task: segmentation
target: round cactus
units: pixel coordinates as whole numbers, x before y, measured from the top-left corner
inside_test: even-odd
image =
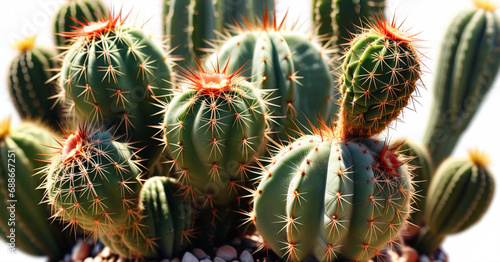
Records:
[[[51,158],[50,164],[45,168],[46,180],[41,186],[46,192],[46,202],[51,205],[54,217],[58,217],[67,223],[74,230],[79,226],[96,237],[128,227],[141,217],[137,205],[139,196],[141,172],[133,153],[127,145],[119,142],[108,132],[103,132],[98,129],[94,130],[85,126],[70,134],[63,143],[62,147],[58,153]]]
[[[62,233],[62,228],[52,221],[50,212],[46,204],[39,204],[43,197],[43,191],[37,190],[41,177],[36,174],[38,170],[43,167],[50,154],[54,151],[51,147],[57,146],[56,139],[57,135],[39,123],[31,123],[25,122],[13,128],[10,127],[10,119],[0,121],[0,202],[7,210],[0,212],[0,235],[9,244],[11,239],[15,239],[15,247],[22,251],[35,256],[47,256],[52,260],[61,259],[70,250],[75,237]],[[12,227],[16,232],[11,232]],[[11,214],[16,214],[13,218]]]
[[[366,139],[347,141],[337,141],[332,130],[317,130],[317,135],[301,137],[291,144],[283,148],[273,160],[272,164],[262,173],[263,179],[255,192],[254,217],[255,225],[269,247],[279,255],[293,261],[302,261],[310,255],[321,261],[333,261],[340,258],[356,261],[364,261],[373,257],[392,240],[398,236],[398,232],[405,223],[407,215],[410,211],[410,204],[413,192],[409,173],[405,170],[405,166],[394,153],[394,149],[388,147],[385,143],[371,139]]]
[[[68,0],[57,10],[53,24],[54,33],[53,35],[55,44],[63,50],[66,45],[71,42],[71,38],[63,36],[69,32],[73,32],[78,29],[81,25],[80,21],[94,22],[99,21],[102,17],[107,17],[109,13],[108,9],[101,0]]]
[[[342,94],[341,110],[339,118],[343,137],[369,137],[380,133],[388,126],[390,122],[398,117],[402,109],[406,107],[416,88],[416,83],[420,78],[420,56],[414,45],[415,37],[397,27],[395,22],[389,23],[382,19],[376,19],[369,29],[352,40],[349,50],[346,55],[342,68],[341,90]]]
[[[224,207],[234,204],[235,200],[240,194],[241,189],[249,179],[247,170],[252,162],[264,152],[269,118],[265,97],[262,91],[255,89],[253,85],[240,76],[240,70],[227,74],[227,65],[222,71],[217,67],[210,72],[200,67],[200,71],[181,71],[185,78],[186,82],[182,88],[183,92],[175,96],[166,109],[164,125],[164,134],[167,145],[174,158],[175,162],[181,171],[179,180],[185,185],[186,195],[198,200],[205,208]]]
[[[337,99],[339,99],[326,54],[327,50],[318,45],[316,39],[296,30],[288,30],[284,25],[284,20],[280,24],[276,19],[272,20],[265,17],[262,23],[238,25],[239,30],[237,35],[226,40],[220,48],[218,53],[207,60],[206,64],[214,63],[215,60],[228,61],[228,70],[235,70],[244,67],[242,75],[249,78],[252,82],[257,83],[257,88],[271,92],[270,100],[279,107],[272,112],[276,119],[277,125],[273,126],[280,139],[286,140],[290,137],[295,137],[307,132],[310,124],[315,125],[318,119],[325,119],[328,123],[331,117],[337,110]]]
[[[436,69],[434,73],[433,98],[431,113],[424,137],[424,145],[428,148],[436,167],[451,154],[461,135],[468,127],[487,93],[491,89],[500,66],[500,17],[494,12],[497,8],[492,1],[484,0],[475,0],[476,7],[461,11],[455,16],[446,30],[441,46]]]
[[[64,87],[66,99],[77,116],[88,119],[92,124],[99,125],[107,124],[118,129],[116,135],[125,135],[126,141],[134,141],[134,147],[141,148],[139,156],[148,160],[147,166],[156,161],[161,152],[161,147],[155,146],[159,143],[155,138],[157,131],[154,127],[163,121],[158,111],[158,105],[167,102],[168,96],[172,94],[172,89],[169,81],[171,72],[169,66],[160,50],[142,30],[138,28],[124,26],[122,15],[111,15],[107,20],[90,23],[78,31],[66,34],[77,38],[65,56],[60,75],[60,84]]]
[[[450,158],[444,161],[437,169],[426,196],[425,218],[426,224],[417,239],[415,247],[421,254],[430,254],[437,249],[448,234],[453,234],[461,232],[467,229],[480,220],[490,205],[493,195],[495,186],[493,176],[487,168],[488,157],[484,154],[477,151],[471,151],[468,158]]]
[[[48,124],[53,128],[58,129],[58,125],[62,123],[62,104],[54,98],[58,93],[56,82],[52,79],[55,74],[52,70],[56,67],[56,61],[52,59],[56,56],[50,49],[35,46],[35,37],[31,37],[19,41],[16,46],[19,51],[10,64],[8,75],[8,87],[11,98],[18,112],[22,119],[38,119]]]

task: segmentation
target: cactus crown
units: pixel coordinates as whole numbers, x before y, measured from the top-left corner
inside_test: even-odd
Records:
[[[15,43],[14,46],[17,49],[21,52],[24,52],[33,48],[35,44],[36,37],[34,34],[33,36],[27,37],[20,40]]]
[[[76,26],[74,27],[75,31],[58,34],[64,37],[70,37],[68,38],[79,37],[99,37],[104,34],[113,30],[120,25],[127,19],[128,15],[124,16],[121,11],[117,14],[114,14],[112,11],[106,19],[101,13],[101,19],[97,21],[93,22],[89,22],[84,17],[84,22],[78,20],[72,17],[70,17],[73,21],[80,25],[80,27]]]
[[[416,34],[411,34],[407,31],[402,28],[403,23],[398,25],[394,16],[390,23],[382,18],[375,16],[374,18],[374,22],[369,24],[370,32],[393,40],[402,42],[407,43],[412,43],[418,40],[415,38]]]
[[[483,152],[478,149],[474,149],[476,150],[470,150],[468,153],[469,158],[471,161],[473,163],[478,166],[482,168],[486,168],[490,163],[490,159],[489,155],[484,152]]]
[[[6,136],[10,134],[11,130],[11,117],[9,116],[5,118],[0,120],[0,141],[4,140]]]
[[[491,0],[473,0],[473,3],[477,9],[483,9],[490,12],[494,12],[497,8],[498,10],[499,5],[495,3]]]

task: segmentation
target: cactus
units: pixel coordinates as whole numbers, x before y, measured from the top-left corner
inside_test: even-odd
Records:
[[[54,33],[53,35],[55,44],[62,50],[65,46],[71,42],[71,38],[63,36],[69,32],[73,32],[78,29],[81,25],[78,21],[96,22],[100,20],[100,19],[109,15],[108,9],[101,0],[68,0],[57,10],[53,24]]]
[[[153,258],[157,257],[162,258],[172,258],[180,254],[179,252],[185,250],[190,243],[193,232],[193,209],[191,204],[183,201],[182,197],[177,194],[180,189],[180,185],[175,182],[176,179],[156,176],[149,179],[145,182],[141,190],[140,197],[140,207],[142,219],[136,226],[127,228],[118,231],[110,232],[101,238],[104,243],[114,252],[128,258]]]
[[[496,8],[490,1],[476,0],[476,7],[461,12],[456,15],[446,30],[441,47],[434,76],[433,94],[434,93],[430,117],[424,137],[424,143],[428,148],[436,167],[451,154],[461,135],[467,128],[485,96],[492,86],[500,65],[500,18],[493,12]]]
[[[427,196],[427,203],[425,209],[425,215],[426,227],[422,229],[414,247],[422,254],[430,254],[437,249],[448,234],[453,234],[461,232],[469,228],[478,221],[479,221],[489,206],[493,196],[495,184],[493,176],[487,168],[488,159],[486,155],[477,151],[471,151],[468,158],[450,158],[444,161],[438,168],[430,186]]]
[[[15,247],[29,254],[37,256],[48,256],[51,261],[57,261],[63,257],[65,253],[69,252],[73,241],[71,237],[61,232],[62,228],[56,223],[52,223],[51,216],[48,207],[40,202],[43,196],[43,192],[37,189],[40,177],[34,176],[38,169],[42,167],[49,156],[53,151],[52,147],[58,145],[54,139],[58,135],[38,123],[31,123],[25,122],[13,128],[10,127],[10,119],[0,121],[0,202],[6,207],[13,207],[0,212],[0,235],[9,244],[11,239],[15,239]],[[8,237],[14,234],[14,238]],[[15,228],[15,232],[10,231]]]
[[[351,42],[351,46],[346,55],[342,68],[341,88],[342,94],[341,111],[339,117],[339,125],[344,127],[340,136],[351,137],[369,137],[380,133],[388,126],[390,122],[398,117],[402,109],[407,106],[416,88],[416,83],[420,78],[420,56],[414,44],[415,38],[407,32],[400,29],[394,21],[390,23],[382,19],[376,19],[375,23],[363,33],[359,35]]]
[[[234,70],[243,67],[242,75],[251,79],[251,81],[257,83],[259,89],[273,91],[270,100],[279,107],[274,110],[273,115],[278,118],[274,128],[280,139],[287,140],[289,136],[295,137],[302,132],[308,132],[309,121],[314,125],[318,119],[324,119],[328,122],[330,117],[337,109],[336,101],[338,97],[333,77],[330,73],[330,68],[325,53],[329,51],[319,46],[314,38],[296,30],[289,30],[285,28],[283,20],[280,24],[274,17],[274,20],[265,19],[262,23],[255,24],[247,23],[239,26],[239,34],[228,39],[220,48],[219,53],[207,60],[206,64],[214,63],[215,60],[228,61],[228,70]]]
[[[62,104],[52,98],[59,92],[56,83],[52,78],[55,74],[52,70],[56,67],[55,54],[49,49],[41,47],[35,46],[35,37],[29,37],[18,42],[16,46],[19,51],[10,64],[8,75],[8,87],[11,98],[18,112],[22,119],[39,119],[57,130],[58,124],[62,124]]]
[[[393,140],[391,143],[391,147],[398,147],[396,152],[401,155],[403,155],[408,158],[408,166],[412,168],[412,172],[414,176],[412,180],[413,180],[416,192],[415,193],[416,197],[414,199],[416,203],[412,203],[413,210],[410,216],[409,221],[419,226],[423,225],[423,216],[427,192],[434,172],[434,168],[431,157],[427,150],[424,146],[413,140],[406,139],[404,140]]]
[[[214,209],[214,207],[227,207],[234,204],[241,194],[241,189],[249,179],[247,170],[252,162],[264,152],[269,122],[268,108],[264,91],[256,90],[253,85],[240,76],[241,69],[229,74],[227,70],[227,63],[222,71],[217,63],[211,71],[206,70],[200,66],[199,70],[181,71],[186,83],[182,88],[183,92],[175,96],[166,109],[164,125],[164,134],[166,143],[173,156],[174,160],[181,172],[179,181],[185,185],[185,192],[186,196],[199,202],[204,209]]]
[[[313,256],[320,261],[334,261],[337,257],[358,261],[365,261],[372,257],[390,241],[398,236],[398,231],[404,224],[408,213],[413,192],[410,175],[405,166],[394,153],[394,149],[379,141],[371,139],[364,139],[348,141],[338,141],[331,130],[324,129],[316,130],[317,135],[303,136],[281,150],[273,160],[272,164],[262,173],[262,180],[255,193],[254,220],[258,231],[273,251],[291,261],[300,261],[309,256]]]
[[[116,135],[125,135],[125,140],[135,142],[134,146],[141,149],[139,156],[148,160],[147,166],[156,161],[161,153],[161,147],[157,147],[156,128],[150,128],[162,122],[162,117],[158,114],[158,105],[168,101],[168,96],[172,94],[172,88],[169,81],[171,73],[169,62],[157,47],[141,29],[123,25],[124,18],[119,14],[110,16],[107,20],[90,23],[78,31],[66,35],[78,38],[68,51],[64,59],[60,75],[60,84],[64,87],[66,99],[77,116],[88,119],[91,123],[98,125],[105,124],[114,125],[118,130]]]
[[[119,142],[109,133],[85,125],[70,134],[62,144],[62,147],[56,155],[51,158],[50,163],[43,171],[47,176],[41,187],[45,189],[46,202],[51,205],[54,216],[59,218],[67,223],[71,230],[76,230],[78,226],[96,237],[127,228],[140,218],[140,213],[137,206],[141,184],[140,180],[141,172],[136,159],[127,144]]]

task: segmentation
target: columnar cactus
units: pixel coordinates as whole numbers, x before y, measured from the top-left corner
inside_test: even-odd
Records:
[[[494,80],[500,66],[500,18],[494,12],[496,8],[491,1],[481,0],[475,0],[476,7],[462,11],[456,15],[446,30],[441,47],[434,76],[433,99],[430,119],[424,137],[424,143],[428,148],[435,165],[438,165],[451,154],[462,133],[466,130],[484,98],[493,85]]]
[[[13,128],[10,127],[10,119],[0,121],[0,202],[6,210],[0,212],[0,235],[7,243],[11,243],[11,239],[15,240],[15,247],[29,254],[37,256],[47,256],[53,261],[59,260],[70,250],[74,237],[61,232],[62,228],[52,221],[50,212],[46,204],[39,204],[43,196],[43,191],[37,190],[41,177],[35,174],[44,164],[54,150],[50,147],[58,146],[55,139],[58,135],[38,123],[31,123],[25,122]]]
[[[50,164],[45,169],[46,178],[41,187],[45,189],[46,202],[51,205],[54,216],[64,220],[73,231],[79,226],[96,237],[135,225],[134,221],[140,219],[140,213],[137,205],[141,186],[140,178],[141,172],[133,153],[127,145],[118,141],[110,133],[84,126],[79,128],[76,132],[70,134],[62,144],[60,151],[50,159]]]
[[[200,202],[204,208],[226,207],[233,204],[241,193],[241,189],[249,179],[250,172],[247,172],[251,163],[265,151],[264,147],[269,129],[269,116],[265,93],[261,90],[255,89],[253,85],[240,76],[240,70],[228,74],[226,68],[220,71],[217,64],[211,72],[199,67],[200,71],[181,71],[185,78],[186,82],[181,88],[183,92],[175,96],[166,109],[164,125],[164,134],[166,143],[181,173],[179,179],[185,186],[184,190],[187,197],[191,197]]]
[[[437,249],[448,234],[453,234],[461,232],[469,228],[478,221],[479,221],[489,206],[493,196],[495,186],[493,176],[487,168],[487,156],[477,151],[471,151],[468,158],[450,158],[444,161],[439,167],[432,181],[426,197],[425,217],[426,225],[421,232],[415,245],[416,249],[423,254],[430,254]]]
[[[57,10],[53,24],[54,33],[53,35],[55,44],[62,50],[67,44],[71,42],[71,38],[63,36],[69,32],[73,32],[78,29],[81,25],[78,21],[95,22],[100,20],[100,19],[109,15],[108,9],[101,0],[68,0]]]
[[[254,217],[256,227],[270,248],[279,255],[293,261],[302,261],[310,255],[321,261],[333,261],[341,258],[356,261],[365,261],[373,257],[393,239],[398,237],[398,232],[405,223],[407,215],[410,211],[410,205],[413,192],[410,175],[405,165],[384,142],[371,139],[364,139],[348,141],[338,141],[331,130],[319,130],[315,136],[303,136],[281,150],[273,160],[272,164],[262,174],[262,181],[255,192]]]
[[[415,37],[404,31],[400,30],[400,26],[396,26],[395,22],[389,23],[384,20],[376,19],[375,23],[363,33],[358,35],[352,42],[349,50],[346,55],[342,68],[341,88],[342,94],[341,110],[339,118],[340,125],[345,127],[345,137],[369,137],[380,133],[388,126],[390,122],[398,117],[402,109],[407,106],[416,88],[416,83],[420,78],[421,71],[420,64],[420,56],[414,45]]]
[[[56,66],[56,60],[54,60],[55,54],[50,49],[42,47],[35,46],[35,37],[29,37],[18,42],[16,46],[19,51],[10,64],[8,75],[8,87],[11,98],[18,112],[22,119],[38,119],[48,124],[52,127],[58,129],[58,125],[62,123],[62,104],[54,98],[58,93],[56,81],[52,79],[56,73],[52,71]]]
[[[234,70],[243,67],[242,75],[252,79],[250,81],[257,83],[257,88],[264,90],[272,91],[271,101],[278,106],[272,114],[277,117],[278,124],[273,127],[281,139],[288,140],[289,136],[296,137],[301,132],[306,132],[310,123],[316,124],[318,119],[325,119],[328,123],[331,117],[337,110],[338,94],[326,55],[328,51],[318,45],[314,38],[296,30],[289,30],[285,28],[283,20],[280,24],[275,20],[266,19],[261,23],[254,24],[248,23],[239,26],[239,34],[226,40],[219,50],[217,55],[213,55],[206,63],[214,63],[214,60],[228,61],[228,70]]]
[[[140,28],[124,26],[121,15],[110,15],[109,19],[84,25],[80,30],[66,34],[77,38],[65,56],[60,74],[60,84],[64,87],[66,100],[79,118],[86,118],[92,123],[98,125],[113,125],[118,129],[117,134],[124,135],[127,140],[135,142],[133,147],[142,148],[139,156],[154,163],[162,151],[155,139],[156,128],[150,128],[162,122],[162,118],[158,113],[158,105],[168,101],[168,96],[172,94],[172,88],[169,81],[171,73],[169,65],[161,51]]]

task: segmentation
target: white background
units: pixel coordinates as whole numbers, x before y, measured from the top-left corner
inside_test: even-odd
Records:
[[[425,87],[420,88],[420,96],[413,110],[406,110],[401,122],[397,123],[396,129],[390,130],[388,135],[390,138],[407,137],[417,140],[422,139],[429,114],[432,89],[432,77],[438,48],[448,22],[458,10],[472,6],[471,0],[388,0],[388,13],[391,17],[395,12],[399,22],[406,18],[405,27],[411,28],[411,32],[420,32],[422,50],[427,57],[424,61],[427,67],[423,80]],[[37,44],[52,45],[51,29],[52,17],[61,0],[1,0],[0,5],[0,28],[1,32],[0,49],[0,118],[12,115],[14,125],[20,122],[10,102],[6,88],[6,74],[9,62],[16,52],[12,47],[13,41],[27,35],[37,34]],[[484,218],[466,232],[448,237],[444,243],[444,249],[448,252],[451,262],[472,261],[500,261],[500,195],[498,191],[490,208]],[[485,100],[468,131],[464,133],[454,153],[457,156],[464,156],[469,149],[479,148],[490,154],[492,162],[490,168],[493,173],[500,177],[500,123],[500,102],[500,88],[498,80]],[[123,6],[124,11],[133,10],[133,14],[139,14],[139,22],[152,18],[147,24],[147,29],[160,39],[161,33],[161,0],[143,0],[139,1],[129,0],[106,1],[117,7]],[[304,28],[308,27],[311,6],[307,0],[277,0],[280,18],[288,7],[291,20],[299,17],[304,21]],[[20,252],[14,255],[8,254],[6,245],[0,241],[0,261],[44,261],[44,259],[26,256]]]

